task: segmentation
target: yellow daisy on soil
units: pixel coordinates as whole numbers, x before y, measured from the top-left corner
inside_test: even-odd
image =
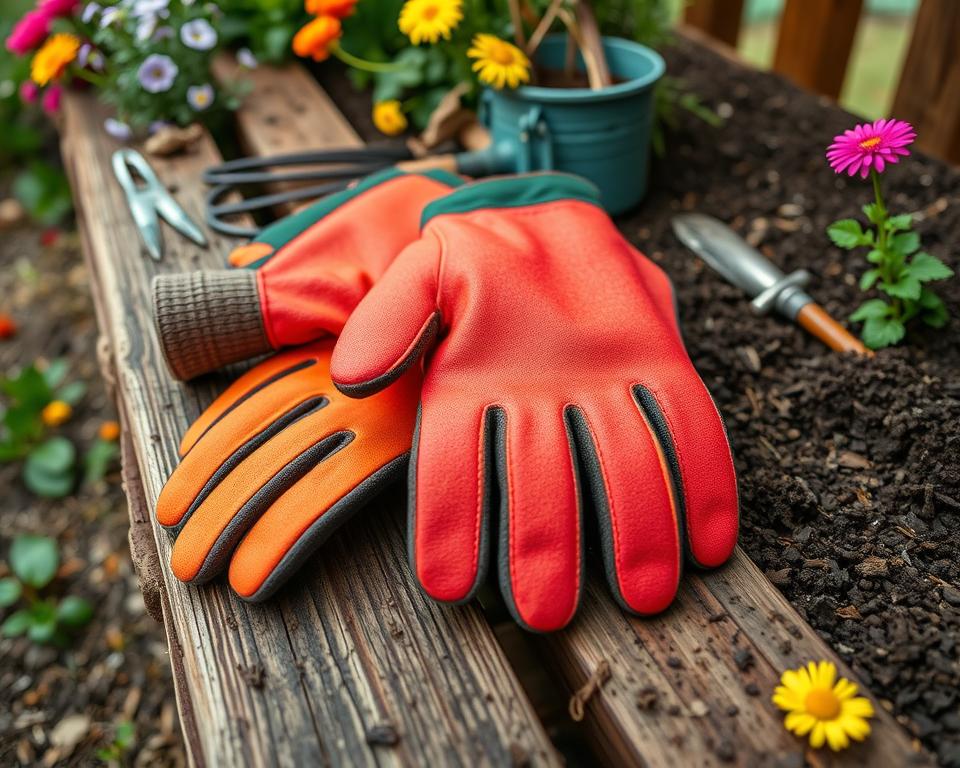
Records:
[[[375,104],[373,108],[372,117],[374,124],[378,130],[387,135],[392,136],[402,133],[407,127],[407,119],[403,112],[401,103],[397,100],[387,100]]]
[[[834,752],[849,747],[850,740],[862,741],[870,734],[870,725],[866,720],[874,715],[873,706],[867,698],[857,696],[857,685],[842,677],[838,679],[835,665],[827,660],[818,663],[810,662],[805,667],[795,670],[786,670],[781,677],[781,685],[776,688],[772,701],[779,708],[787,712],[784,722],[785,728],[801,737],[809,734],[809,744],[818,749],[826,743]]]
[[[80,46],[80,40],[72,34],[55,34],[48,39],[35,55],[31,63],[31,78],[37,85],[44,86],[59,77],[68,65],[76,59]]]
[[[472,67],[481,81],[497,89],[501,89],[506,86],[512,89],[523,83],[528,82],[530,78],[530,61],[523,51],[517,47],[492,35],[480,33],[473,38],[471,47],[466,56],[476,60]]]
[[[400,31],[407,35],[413,44],[418,45],[423,42],[435,43],[442,38],[450,39],[452,30],[456,28],[463,17],[462,0],[407,0],[401,10],[398,23]]]

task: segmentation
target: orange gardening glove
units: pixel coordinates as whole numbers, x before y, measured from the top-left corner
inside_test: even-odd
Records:
[[[231,363],[338,334],[351,311],[397,255],[418,234],[422,207],[461,183],[460,177],[436,169],[416,174],[390,169],[368,176],[349,189],[327,197],[265,228],[254,240],[234,250],[228,258],[233,269],[201,271],[156,277],[153,288],[154,314],[162,351],[174,376],[186,380]]]
[[[405,472],[419,395],[420,373],[416,366],[380,393],[361,402],[337,392],[328,373],[333,340],[325,340],[284,351],[258,365],[232,384],[190,427],[180,446],[182,460],[161,492],[157,507],[157,520],[175,536],[170,566],[178,579],[190,583],[207,582],[229,566],[229,584],[245,600],[258,601],[269,597],[323,542],[378,490]]]

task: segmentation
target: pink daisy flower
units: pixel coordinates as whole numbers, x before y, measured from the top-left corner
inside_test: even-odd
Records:
[[[879,173],[883,172],[887,164],[896,164],[901,156],[907,156],[911,153],[905,148],[915,140],[916,132],[910,124],[904,121],[881,119],[871,123],[861,124],[835,137],[826,154],[832,168],[838,174],[845,171],[849,176],[853,176],[859,172],[861,178],[866,179],[872,169]]]

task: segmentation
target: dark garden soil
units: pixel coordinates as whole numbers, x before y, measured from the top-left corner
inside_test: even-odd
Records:
[[[27,491],[20,479],[18,463],[0,466],[0,576],[7,576],[6,561],[10,543],[19,532],[54,536],[60,545],[61,565],[52,593],[83,596],[94,605],[94,618],[65,650],[35,645],[25,639],[0,639],[0,765],[88,766],[101,764],[95,753],[114,741],[117,726],[127,720],[135,725],[135,740],[124,756],[124,764],[140,766],[179,766],[185,764],[163,629],[146,614],[131,563],[127,541],[128,517],[118,471],[114,470],[102,482],[61,500],[40,500]],[[68,381],[83,380],[89,389],[68,423],[55,432],[66,435],[83,451],[93,440],[102,422],[116,418],[99,375],[95,352],[97,333],[87,278],[75,236],[61,236],[53,246],[40,245],[41,231],[28,227],[0,232],[0,309],[12,315],[19,328],[16,338],[0,342],[0,371],[65,356],[71,365]]]
[[[711,128],[680,109],[676,128],[668,133],[666,157],[655,162],[649,197],[636,212],[618,221],[626,236],[670,273],[677,290],[682,325],[689,352],[724,416],[734,449],[742,503],[741,546],[870,688],[874,697],[947,766],[960,766],[960,277],[936,286],[954,318],[943,330],[914,329],[900,348],[882,351],[870,360],[837,354],[780,317],[753,318],[744,297],[680,244],[669,227],[672,214],[693,209],[723,218],[787,272],[804,267],[816,275],[809,292],[836,318],[845,320],[864,298],[856,284],[866,265],[863,255],[832,248],[824,228],[838,218],[857,216],[872,194],[868,183],[834,176],[823,156],[833,136],[859,120],[775,76],[739,67],[707,50],[682,41],[666,53],[669,71],[727,120],[721,128]],[[914,214],[924,247],[960,272],[960,172],[916,154],[884,174],[889,208]],[[365,137],[374,139],[367,100],[352,93],[343,80],[327,74],[323,83]]]

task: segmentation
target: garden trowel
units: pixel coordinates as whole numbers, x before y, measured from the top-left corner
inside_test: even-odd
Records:
[[[679,239],[731,283],[742,289],[752,298],[751,309],[758,315],[766,314],[773,310],[795,322],[834,350],[869,355],[869,350],[824,310],[804,289],[811,277],[809,272],[801,269],[786,275],[755,248],[751,246],[727,225],[715,218],[698,213],[676,215],[672,220],[673,229]]]

